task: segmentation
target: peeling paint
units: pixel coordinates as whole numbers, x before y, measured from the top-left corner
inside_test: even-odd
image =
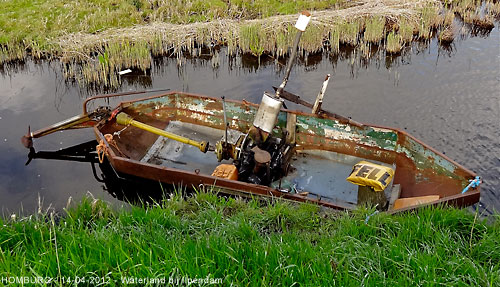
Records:
[[[461,185],[466,184],[470,173],[440,154],[403,132],[386,128],[367,126],[359,126],[342,123],[335,119],[326,117],[318,117],[308,114],[296,113],[297,117],[296,128],[296,141],[299,148],[304,149],[314,148],[351,154],[384,162],[399,162],[396,172],[398,180],[405,181],[407,185],[405,190],[411,194],[413,187],[421,184],[432,185],[434,181],[439,180],[435,184],[443,188],[441,179],[445,178],[451,182],[449,185]],[[140,101],[131,102],[128,108],[135,110],[137,114],[153,115],[159,120],[171,118],[196,124],[201,124],[220,129],[224,128],[222,105],[221,101],[205,97],[179,93],[171,93],[162,97],[152,98]],[[227,117],[232,129],[246,133],[252,124],[254,115],[257,110],[257,106],[243,102],[226,100]],[[272,133],[279,137],[286,126],[287,112],[283,110],[279,113],[277,124]]]
[[[359,143],[360,139],[341,131],[330,129],[325,128],[324,131],[326,137],[329,138],[337,140],[343,139],[344,140],[352,140]]]

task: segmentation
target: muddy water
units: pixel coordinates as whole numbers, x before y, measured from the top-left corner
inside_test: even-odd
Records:
[[[433,41],[427,48],[415,48],[404,56],[390,60],[381,54],[366,62],[351,54],[344,57],[311,57],[294,67],[287,89],[310,101],[314,99],[326,74],[333,74],[322,107],[362,122],[401,128],[482,176],[484,181],[479,209],[487,214],[500,209],[500,45],[499,31],[495,28],[487,38],[474,37],[456,42],[452,51],[441,50]],[[64,207],[69,197],[77,199],[90,192],[93,196],[116,202],[94,178],[90,164],[49,160],[34,160],[26,167],[27,151],[18,141],[30,124],[34,130],[46,126],[81,112],[81,104],[87,95],[86,90],[65,82],[58,63],[27,63],[21,66],[4,68],[0,77],[0,204],[3,214],[23,209],[26,213],[36,210],[40,197],[45,208],[51,205],[58,209]],[[217,60],[183,60],[179,68],[177,60],[169,59],[158,62],[148,75],[130,75],[123,78],[122,90],[135,90],[165,88],[209,95],[259,102],[262,92],[281,82],[283,66],[270,59],[265,59],[259,64],[251,58],[239,57],[229,60],[222,50]],[[35,141],[36,150],[55,150],[93,139],[91,130],[61,132]]]

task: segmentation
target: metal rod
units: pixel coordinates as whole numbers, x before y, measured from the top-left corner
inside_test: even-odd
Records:
[[[108,98],[115,97],[132,95],[139,94],[157,92],[171,90],[169,89],[157,89],[153,90],[133,91],[132,91],[111,94],[103,94],[99,95],[86,99],[83,103],[83,115],[87,114],[87,103],[96,99]]]
[[[33,147],[33,138],[38,138],[55,132],[73,128],[77,128],[90,127],[96,123],[91,119],[89,114],[84,115],[78,115],[65,120],[47,127],[41,129],[31,133],[30,126],[28,129],[28,133],[21,138],[22,144],[27,148]]]
[[[207,152],[208,148],[208,143],[204,141],[200,142],[195,141],[185,137],[171,133],[144,123],[134,120],[127,114],[121,111],[116,117],[116,122],[121,125],[131,125],[140,129],[142,129],[167,138],[197,147],[203,152]]]
[[[284,90],[281,93],[281,97],[284,99],[294,103],[299,104],[312,109],[313,108],[313,104],[310,103],[300,98],[301,97]],[[278,88],[274,86],[273,85],[273,89],[276,91]]]
[[[279,87],[276,92],[276,97],[278,97],[279,98],[281,93],[285,87],[288,81],[292,66],[296,56],[297,52],[298,44],[299,44],[302,33],[303,32],[299,30],[296,35],[292,48],[291,54],[288,62],[286,68],[285,76],[280,86]]]
[[[228,138],[228,125],[226,111],[225,98],[224,96],[220,97],[222,98],[223,112],[224,117],[225,135],[225,142],[227,146]]]
[[[295,26],[298,30],[293,44],[290,57],[286,67],[285,77],[284,77],[283,81],[279,87],[276,92],[276,97],[279,98],[281,93],[287,84],[293,63],[296,57],[299,42],[302,34],[305,30],[309,22],[311,15],[308,11],[303,11],[300,15],[298,20]]]
[[[313,107],[312,109],[312,113],[314,114],[318,114],[321,110],[321,106],[323,101],[324,94],[328,85],[329,80],[330,78],[330,74],[327,74],[322,86],[322,87],[317,97]]]
[[[32,133],[30,127],[28,129],[28,133],[21,138],[22,144],[27,148],[33,147],[33,138],[37,138],[42,137],[55,132],[70,129],[86,128],[94,126],[99,120],[105,117],[109,116],[109,108],[105,107],[101,107],[91,112],[74,116],[70,118],[57,123],[52,125],[38,130]]]
[[[324,109],[319,109],[319,114],[321,115],[325,115],[336,119],[343,123],[347,123],[358,127],[363,127],[364,125],[351,119],[338,114],[323,110]],[[283,90],[282,97],[282,98],[297,104],[299,104],[309,108],[313,108],[314,105],[301,99],[300,97],[285,90]],[[278,88],[274,87],[272,87],[276,90]]]
[[[78,115],[54,124],[48,127],[41,129],[30,134],[31,138],[36,138],[41,137],[46,135],[60,130],[64,130],[78,125],[84,124],[87,122],[92,121],[88,114],[84,114],[86,115]]]

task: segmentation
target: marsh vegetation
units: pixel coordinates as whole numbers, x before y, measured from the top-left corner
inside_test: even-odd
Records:
[[[199,56],[206,47],[213,53],[212,47],[227,46],[230,55],[249,53],[259,58],[263,55],[279,58],[286,57],[292,44],[295,31],[293,27],[299,10],[308,9],[313,11],[313,20],[304,35],[299,48],[304,56],[321,52],[338,53],[341,46],[358,48],[365,55],[373,46],[396,55],[410,46],[413,41],[427,41],[437,35],[441,44],[449,44],[461,30],[453,25],[458,21],[476,33],[490,32],[500,14],[500,2],[492,0],[408,0],[402,1],[376,0],[349,1],[341,0],[319,1],[287,1],[283,0],[233,1],[210,0],[138,1],[75,1],[68,3],[61,1],[0,1],[0,63],[22,60],[28,57],[58,59],[64,64],[66,77],[83,85],[95,84],[113,88],[119,85],[120,79],[117,72],[129,68],[145,71],[150,69],[154,58],[166,56],[180,58],[187,56]]]

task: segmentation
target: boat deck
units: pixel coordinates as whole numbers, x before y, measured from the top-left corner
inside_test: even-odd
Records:
[[[165,166],[193,172],[198,171],[203,174],[211,175],[216,166],[220,164],[212,152],[203,153],[196,147],[163,137],[159,136],[158,138],[140,161],[146,163]],[[212,145],[223,137],[224,131],[208,127],[185,123],[178,121],[170,121],[164,130],[172,133],[186,137],[195,141],[207,141]]]
[[[334,203],[342,203],[357,204],[358,186],[351,183],[346,180],[352,171],[354,165],[359,162],[365,159],[359,157],[319,150],[310,150],[306,151],[300,151],[293,159],[292,165],[295,169],[283,179],[292,184],[294,191],[298,193],[305,192],[309,192],[310,197],[321,197],[321,199]],[[369,161],[382,165],[388,165],[384,163],[371,160]],[[391,185],[385,190],[390,190]]]
[[[354,165],[364,159],[359,157],[319,150],[300,151],[293,157],[289,174],[279,182],[275,182],[271,185],[276,188],[281,187],[281,191],[296,193],[308,192],[308,197],[317,198],[334,203],[343,203],[356,204],[358,186],[346,181]],[[198,148],[163,137],[158,138],[140,161],[146,163],[165,166],[178,169],[210,175],[220,163],[212,152],[205,153],[200,152]],[[206,140],[213,144],[222,138],[224,134],[223,130],[176,121],[171,121],[164,130],[173,133],[198,141]],[[386,163],[371,161],[383,165],[387,165]],[[223,161],[222,163],[231,163],[231,161]]]

